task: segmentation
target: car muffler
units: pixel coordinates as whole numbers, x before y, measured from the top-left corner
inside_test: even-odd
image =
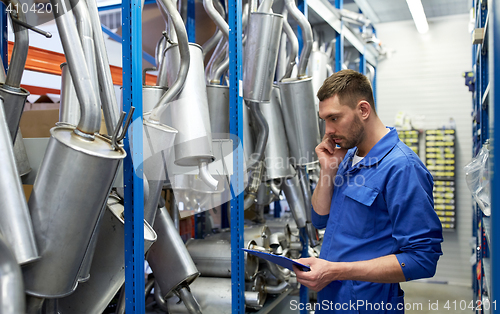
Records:
[[[31,262],[39,258],[39,253],[37,249],[32,221],[30,217],[29,211],[15,159],[12,142],[5,118],[2,102],[0,98],[0,160],[3,160],[0,164],[0,203],[0,214],[2,218],[0,221],[0,231],[11,248],[19,264],[23,264]]]
[[[282,31],[283,19],[281,15],[261,12],[251,12],[247,27],[247,40],[244,51],[243,78],[243,97],[246,101],[257,102],[269,102],[271,97],[271,91],[275,74],[276,67],[279,49],[278,43],[280,39]]]
[[[229,87],[220,85],[209,84],[206,88],[207,88],[207,95],[210,121],[212,136],[213,139],[229,139]]]
[[[191,292],[198,302],[203,313],[204,314],[232,314],[231,284],[231,279],[227,278],[222,278],[200,277],[190,286]],[[261,293],[250,291],[245,291],[244,294],[246,307],[250,308],[250,307],[258,309],[263,307],[265,300],[265,296]],[[169,312],[173,314],[189,313],[185,306],[180,301],[179,297],[173,297],[167,300]]]
[[[97,244],[92,262],[90,271],[91,277],[88,281],[79,284],[75,292],[69,296],[59,299],[59,313],[63,314],[67,313],[72,314],[102,313],[124,283],[125,279],[124,254],[124,223],[123,212],[124,208],[117,196],[109,196],[107,203],[107,207],[100,223],[100,227]],[[144,251],[146,252],[156,240],[156,233],[145,220],[144,225]]]
[[[262,112],[269,126],[269,134],[265,151],[266,180],[270,180],[284,178],[292,177],[295,172],[289,162],[290,158],[287,139],[280,104],[280,94],[279,87],[273,86],[271,101],[268,103],[261,103],[260,106]]]
[[[77,78],[74,82],[81,109],[81,117],[76,127],[67,125],[51,128],[51,136],[28,204],[30,209],[37,243],[41,256],[37,262],[23,266],[26,294],[41,298],[61,298],[72,293],[77,287],[80,271],[85,255],[92,254],[89,250],[92,236],[96,229],[121,161],[127,154],[117,143],[118,131],[111,140],[98,134],[101,120],[100,110],[85,59],[83,50],[72,15],[67,9],[64,2],[59,0],[52,0],[51,5],[59,7],[59,12],[54,12],[57,25],[72,77]]]
[[[229,239],[222,239],[215,237],[208,237],[204,239],[191,239],[186,243],[186,247],[192,259],[202,276],[207,277],[216,277],[231,278],[231,243]],[[257,273],[259,268],[259,261],[257,257],[245,252],[244,257],[245,270],[244,272],[245,280],[252,280]],[[256,241],[250,240],[252,241],[246,241],[245,248],[250,249],[256,245]]]
[[[293,177],[287,179],[283,182],[282,187],[294,219],[298,228],[305,228],[307,220],[305,205],[304,196],[299,179],[298,174]]]
[[[306,76],[306,69],[312,48],[312,30],[308,21],[295,5],[295,0],[285,0],[286,8],[298,23],[303,32],[304,44],[298,66],[298,74],[297,78],[288,78],[284,79],[279,82],[281,97],[283,114],[289,145],[293,165],[306,165],[317,161],[317,157],[315,152],[315,148],[321,141],[318,124],[318,116],[315,108],[314,99],[315,97],[312,82],[312,78]]]
[[[153,228],[157,234],[157,240],[152,246],[147,257],[148,262],[162,291],[162,297],[169,297],[177,291],[193,283],[200,274],[186,248],[166,208],[163,207],[157,210],[154,226]]]

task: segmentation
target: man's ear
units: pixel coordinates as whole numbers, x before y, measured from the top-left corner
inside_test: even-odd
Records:
[[[370,116],[371,112],[371,106],[367,101],[363,100],[360,100],[357,106],[360,117],[363,120],[365,120]]]

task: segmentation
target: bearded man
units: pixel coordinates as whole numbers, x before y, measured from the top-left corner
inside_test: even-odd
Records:
[[[305,272],[295,269],[298,281],[313,290],[318,291],[318,307],[316,313],[332,312],[351,313],[404,313],[404,294],[399,284],[401,282],[434,276],[438,260],[441,254],[442,230],[441,224],[434,210],[433,197],[433,178],[417,155],[399,139],[396,129],[385,126],[376,114],[373,94],[370,82],[364,75],[352,70],[342,70],[327,78],[318,92],[320,118],[325,119],[325,136],[316,149],[321,167],[320,179],[312,197],[313,210],[313,223],[317,229],[326,228],[320,258],[303,258],[298,262],[310,265],[311,271]]]

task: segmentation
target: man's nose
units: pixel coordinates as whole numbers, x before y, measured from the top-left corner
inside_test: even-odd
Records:
[[[331,135],[335,134],[335,130],[331,123],[327,122],[325,124],[325,134]]]

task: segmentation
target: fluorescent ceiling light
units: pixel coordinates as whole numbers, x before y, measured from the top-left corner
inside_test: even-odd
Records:
[[[413,19],[417,29],[419,33],[426,33],[429,29],[426,17],[421,0],[406,0]]]

